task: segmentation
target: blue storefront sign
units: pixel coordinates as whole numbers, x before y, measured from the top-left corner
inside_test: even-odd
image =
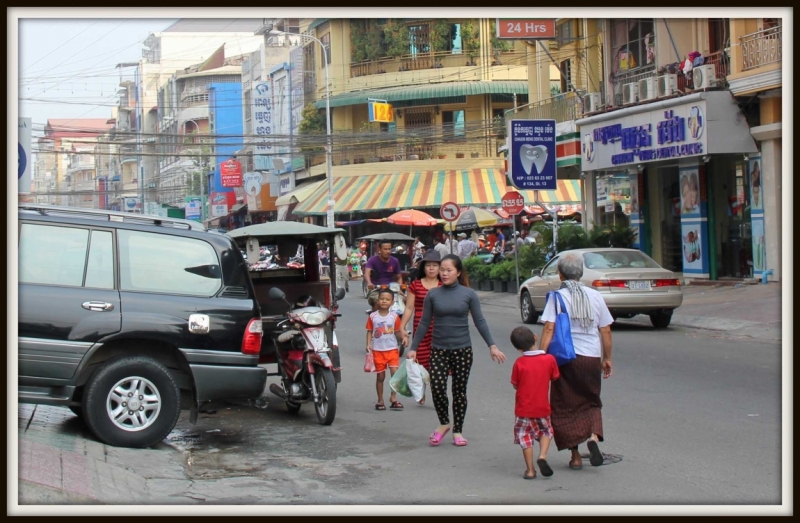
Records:
[[[509,125],[510,147],[509,176],[514,186],[519,189],[526,190],[553,190],[557,189],[556,166],[556,120],[510,120]]]

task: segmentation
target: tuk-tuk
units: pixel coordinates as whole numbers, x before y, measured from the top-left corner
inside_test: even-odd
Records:
[[[263,334],[259,363],[278,363],[272,334],[284,331],[287,309],[287,304],[300,307],[300,301],[308,301],[309,297],[321,307],[331,309],[336,303],[336,277],[322,278],[317,244],[327,242],[338,257],[346,257],[346,247],[342,229],[322,227],[298,222],[279,221],[251,225],[228,232],[242,251],[249,268],[249,272],[261,310]],[[340,360],[338,346],[334,332],[335,318],[325,326],[325,334],[331,349],[334,379],[337,384],[341,381]],[[284,295],[279,300],[269,296],[272,288],[280,289]],[[268,376],[281,376],[280,370],[276,373],[268,373]]]

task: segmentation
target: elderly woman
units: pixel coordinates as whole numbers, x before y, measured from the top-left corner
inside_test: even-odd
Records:
[[[572,455],[569,465],[571,469],[582,469],[582,462],[578,447],[579,443],[587,442],[592,467],[603,465],[603,457],[597,444],[603,440],[601,389],[601,375],[608,379],[612,374],[612,339],[610,325],[614,322],[600,293],[578,282],[583,274],[583,259],[579,253],[561,254],[557,264],[558,273],[562,283],[558,292],[562,297],[571,321],[571,332],[576,359],[559,367],[561,378],[552,383],[551,394],[551,420],[558,450],[570,449]],[[556,312],[553,299],[548,299],[542,315],[544,326],[540,348],[546,352],[552,340],[555,328]]]

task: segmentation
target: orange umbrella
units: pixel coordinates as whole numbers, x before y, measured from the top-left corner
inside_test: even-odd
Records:
[[[413,209],[397,211],[385,220],[389,223],[398,225],[423,227],[428,226],[434,226],[438,224],[437,220],[425,212]]]

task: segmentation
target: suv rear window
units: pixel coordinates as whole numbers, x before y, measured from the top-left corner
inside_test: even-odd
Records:
[[[643,253],[634,251],[603,251],[601,252],[587,252],[583,254],[585,266],[590,269],[610,269],[657,268],[661,268],[656,262]]]
[[[139,231],[118,230],[120,261],[120,289],[124,291],[138,291],[200,296],[208,297],[216,294],[222,286],[222,275],[217,254],[211,245],[201,240]]]

